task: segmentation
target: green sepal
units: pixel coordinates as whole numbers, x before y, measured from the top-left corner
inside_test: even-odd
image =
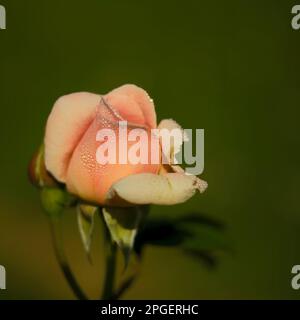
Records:
[[[112,241],[116,243],[121,250],[124,256],[125,262],[125,267],[127,267],[132,249],[133,249],[135,239],[138,229],[139,224],[143,215],[141,208],[137,207],[128,207],[124,208],[114,207],[107,207],[103,208],[103,214],[104,220],[108,228]]]
[[[98,208],[94,206],[83,204],[78,204],[77,207],[77,218],[79,230],[82,242],[86,253],[90,262],[91,262],[90,252],[91,244],[94,228],[94,223],[95,213],[97,212]]]

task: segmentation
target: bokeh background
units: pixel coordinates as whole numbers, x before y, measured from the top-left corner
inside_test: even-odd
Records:
[[[300,294],[291,288],[291,269],[294,264],[300,264],[300,251],[298,247],[300,236],[299,187],[300,174],[299,123],[300,79],[300,32],[291,28],[291,9],[295,2],[286,0],[276,1],[235,0],[221,1],[167,1],[35,0],[1,0],[7,11],[7,30],[0,32],[0,133],[1,153],[0,214],[0,263],[7,268],[7,291],[0,291],[0,299],[74,299],[54,258],[47,221],[39,203],[38,192],[28,182],[26,172],[28,161],[42,139],[45,122],[55,99],[64,94],[77,91],[104,93],[124,83],[134,83],[146,89],[155,100],[159,118],[173,117],[185,128],[205,128],[205,170],[203,176],[209,183],[208,191],[183,205],[167,208],[153,207],[155,213],[174,214],[191,210],[203,212],[226,223],[227,231],[235,246],[235,255],[223,255],[216,270],[210,270],[175,249],[147,247],[140,277],[123,298],[224,299],[298,299]],[[93,243],[94,266],[90,266],[86,260],[77,229],[75,215],[68,213],[65,220],[65,236],[66,248],[74,270],[83,285],[95,298],[102,283],[103,269],[102,255],[103,247],[100,226]]]

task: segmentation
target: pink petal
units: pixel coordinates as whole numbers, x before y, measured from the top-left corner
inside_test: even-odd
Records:
[[[47,170],[51,172],[55,178],[61,182],[65,182],[68,165],[74,149],[93,120],[95,116],[96,108],[100,101],[100,96],[96,94],[83,92],[79,93],[75,93],[59,98],[55,104],[50,114],[47,122],[44,143],[45,141],[45,162]]]
[[[116,135],[116,150],[118,151],[120,144],[128,143],[128,147],[130,147],[130,142],[121,140],[119,143],[118,124],[118,120],[112,112],[103,105],[97,106],[97,114],[94,120],[78,144],[72,156],[67,173],[67,187],[70,192],[75,194],[88,201],[99,204],[104,204],[107,193],[112,184],[121,179],[130,175],[144,172],[157,173],[159,168],[159,164],[118,164],[118,152],[117,154],[117,164],[108,164],[103,165],[99,164],[96,159],[96,152],[101,142],[96,141],[97,132],[103,128],[109,128],[115,131]]]
[[[152,100],[149,96],[147,92],[141,88],[131,84],[127,84],[113,90],[105,96],[105,100],[120,113],[121,116],[126,120],[132,122],[136,124],[145,125],[151,128],[156,128],[157,125],[155,108]]]

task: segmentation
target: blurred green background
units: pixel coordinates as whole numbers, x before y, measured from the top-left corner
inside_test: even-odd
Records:
[[[173,117],[185,128],[205,128],[205,170],[203,176],[210,184],[207,192],[180,206],[166,208],[154,207],[155,213],[173,214],[194,209],[226,222],[228,234],[235,242],[235,255],[222,257],[216,270],[208,270],[196,261],[174,249],[147,248],[141,274],[134,286],[126,293],[125,298],[226,299],[300,298],[300,293],[290,287],[292,265],[300,263],[300,251],[297,247],[300,237],[299,187],[300,171],[299,129],[300,71],[300,32],[291,29],[291,11],[294,1],[233,1],[106,1],[96,0],[76,1],[0,0],[7,10],[7,30],[0,32],[1,183],[0,190],[0,263],[7,268],[7,291],[0,291],[0,299],[74,299],[54,258],[47,221],[39,204],[38,192],[27,181],[26,171],[28,161],[42,139],[45,122],[55,99],[64,94],[77,91],[104,93],[124,83],[134,83],[146,89],[155,100],[159,119]],[[69,212],[65,221],[66,248],[74,269],[84,287],[96,298],[103,276],[101,227],[93,243],[94,266],[90,266],[86,260],[77,230],[75,216]]]

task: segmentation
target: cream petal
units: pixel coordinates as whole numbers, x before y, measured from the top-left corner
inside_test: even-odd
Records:
[[[161,120],[158,126],[159,129],[161,129],[165,128],[170,130],[175,129],[182,129],[182,128],[175,120],[171,119],[165,119]]]
[[[55,178],[61,182],[65,182],[68,165],[73,152],[77,144],[95,117],[97,106],[100,101],[100,95],[84,92],[79,92],[60,97],[54,105],[47,122],[44,143],[45,141],[45,162],[47,170],[51,172]]]
[[[188,139],[187,135],[185,134],[182,128],[177,122],[172,119],[163,119],[159,124],[158,129],[161,130],[165,129],[171,132],[173,130],[180,130],[180,135],[175,135],[176,141],[172,143],[172,140],[169,147],[165,145],[162,149],[165,158],[168,159],[170,164],[176,163],[176,159],[173,157],[179,152],[184,141],[187,141]],[[163,145],[163,141],[161,136],[160,135],[160,141]]]
[[[197,190],[203,193],[207,186],[206,182],[201,180],[195,176],[178,173],[170,173],[162,175],[158,175],[146,173],[140,174],[132,175],[120,180],[112,186],[107,195],[106,203],[113,205],[115,199],[118,201],[123,200],[130,204],[141,205],[146,204],[169,205],[173,205],[185,202],[193,196]]]

